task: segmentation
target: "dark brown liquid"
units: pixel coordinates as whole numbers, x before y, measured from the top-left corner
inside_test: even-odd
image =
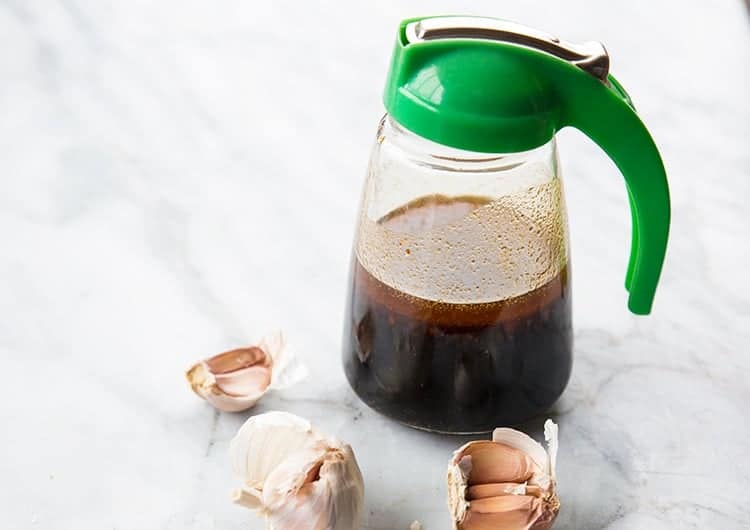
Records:
[[[543,286],[512,299],[474,304],[430,301],[403,293],[381,282],[366,270],[355,257],[352,267],[352,280],[344,333],[344,366],[351,386],[364,402],[381,413],[414,427],[443,432],[486,432],[498,426],[517,424],[545,412],[563,392],[570,375],[572,360],[571,302],[567,266]],[[383,219],[394,219],[405,208],[390,214]]]

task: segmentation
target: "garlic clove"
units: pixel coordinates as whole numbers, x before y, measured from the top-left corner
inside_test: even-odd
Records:
[[[285,347],[284,339],[279,331],[262,339],[258,345],[227,351],[195,364],[186,372],[186,376],[194,392],[220,410],[234,412],[246,410],[252,407],[269,390],[286,388],[302,379],[306,374],[306,370]]]
[[[513,495],[507,496],[493,497],[472,502],[462,526],[464,530],[529,530],[539,517],[541,510],[541,501],[537,498],[529,496]]]
[[[545,436],[548,446],[547,450],[527,435],[513,429],[501,428],[494,430],[492,441],[475,441],[467,443],[455,452],[448,468],[449,505],[454,522],[454,528],[461,530],[545,530],[551,526],[559,510],[560,504],[556,493],[555,470],[557,450],[557,426],[549,420],[545,424]]]
[[[236,371],[230,374],[215,374],[215,379],[217,387],[226,394],[237,397],[248,394],[248,389],[262,389],[261,391],[267,389],[271,381],[271,371],[270,367],[262,366],[249,366]]]
[[[469,468],[469,485],[508,482],[522,483],[528,480],[534,473],[538,471],[538,467],[530,456],[519,450],[500,443],[488,441],[479,441],[466,444],[461,452],[461,466]]]
[[[315,473],[307,473],[306,481],[291,498],[288,494],[277,489],[273,495],[273,501],[266,504],[269,508],[268,520],[275,530],[351,530],[359,528],[363,489],[361,476],[349,446],[327,449],[322,457],[312,469]],[[270,475],[263,492],[266,500],[266,487],[275,478]]]
[[[217,382],[216,377],[210,370],[205,362],[199,362],[186,372],[186,376],[194,392],[212,405],[217,409],[229,412],[236,412],[248,409],[254,405],[265,392],[265,388],[251,391],[246,395],[233,395],[226,392],[221,388]]]
[[[230,443],[230,455],[234,473],[246,483],[253,485],[262,484],[271,472],[289,455],[295,453],[318,439],[309,421],[289,413],[277,411],[251,417],[244,423]]]
[[[320,470],[320,478],[328,483],[332,492],[332,505],[331,530],[358,530],[361,524],[364,501],[364,481],[352,449],[348,444],[340,444],[334,451],[330,451]]]
[[[549,456],[547,452],[542,445],[526,434],[511,428],[498,428],[493,431],[493,442],[499,443],[518,450],[528,455],[536,464],[544,474],[548,475],[552,474],[550,467]],[[547,425],[552,424],[556,430],[557,426],[550,420],[545,421],[545,436],[546,438]]]
[[[204,361],[212,373],[217,375],[222,374],[229,374],[243,368],[250,366],[266,366],[270,365],[270,357],[263,348],[256,346],[252,346],[245,348],[241,348],[232,350],[219,354]]]
[[[234,471],[243,481],[242,487],[234,492],[233,501],[256,511],[265,516],[274,530],[353,530],[360,527],[364,489],[362,477],[351,447],[333,438],[327,437],[314,430],[306,420],[284,412],[273,412],[249,418],[229,445]]]

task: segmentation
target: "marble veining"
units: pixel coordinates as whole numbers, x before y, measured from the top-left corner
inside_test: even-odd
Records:
[[[473,2],[471,6],[446,0],[404,2],[129,2],[70,0],[0,0],[0,310],[0,357],[4,371],[0,407],[0,509],[3,529],[154,530],[262,529],[264,524],[228,501],[233,484],[226,446],[247,415],[217,413],[190,393],[181,373],[192,361],[251,340],[281,326],[311,371],[309,379],[285,393],[269,395],[256,410],[284,409],[306,417],[353,444],[366,479],[367,530],[406,530],[416,518],[429,530],[449,529],[443,473],[449,456],[465,439],[419,433],[391,422],[364,407],[347,387],[340,367],[339,350],[348,259],[362,177],[380,113],[380,96],[398,19],[415,14],[470,12],[507,17],[575,40],[602,39],[612,56],[612,70],[627,88],[660,147],[670,177],[673,205],[673,235],[654,312],[648,319],[628,314],[622,287],[630,235],[627,201],[621,178],[603,153],[576,132],[562,131],[560,145],[572,236],[576,360],[571,385],[550,414],[560,425],[559,485],[563,508],[555,528],[577,530],[750,528],[750,460],[746,455],[750,433],[750,284],[747,280],[750,175],[750,19],[743,1],[689,2]],[[539,436],[541,419],[524,427]]]

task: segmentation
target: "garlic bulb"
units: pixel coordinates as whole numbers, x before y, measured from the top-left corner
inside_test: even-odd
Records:
[[[292,385],[306,376],[306,370],[291,353],[286,350],[283,335],[278,331],[261,340],[258,345],[228,351],[198,362],[186,371],[186,377],[194,392],[218,409],[230,412],[242,411],[251,408],[268,390],[281,389]]]
[[[499,428],[494,431],[492,441],[475,441],[467,443],[455,452],[448,468],[448,482],[449,504],[456,530],[545,530],[550,528],[559,510],[560,505],[556,492],[555,468],[558,443],[557,438],[557,425],[548,419],[543,427],[548,447],[547,451],[538,443],[524,433],[508,428]]]
[[[234,471],[242,481],[242,486],[233,492],[233,501],[265,516],[271,530],[358,530],[361,523],[364,492],[363,479],[351,447],[334,438],[325,436],[313,429],[308,421],[285,412],[270,412],[250,418],[240,429],[230,444],[230,453]]]

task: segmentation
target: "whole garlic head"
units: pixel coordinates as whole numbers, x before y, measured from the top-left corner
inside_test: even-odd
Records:
[[[242,486],[233,492],[233,501],[265,516],[271,530],[357,530],[361,523],[364,495],[363,479],[351,447],[334,438],[325,436],[315,430],[308,421],[285,412],[270,412],[250,418],[240,429],[230,444],[230,452],[234,472],[242,481]]]
[[[186,377],[194,392],[220,410],[231,412],[247,410],[256,404],[264,394],[270,390],[285,388],[294,384],[306,376],[306,371],[293,354],[287,352],[283,336],[279,331],[261,339],[258,345],[228,351],[198,362],[186,371]]]
[[[486,440],[469,442],[454,452],[448,471],[449,506],[456,530],[546,530],[550,528],[559,510],[560,505],[556,492],[555,472],[557,448],[557,425],[548,419],[544,427],[547,450],[527,435],[514,429],[499,428],[494,431],[492,441]]]

